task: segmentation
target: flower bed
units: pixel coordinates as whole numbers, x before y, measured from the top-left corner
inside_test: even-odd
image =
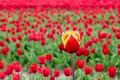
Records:
[[[18,80],[26,80],[26,75],[22,75],[23,72],[27,72],[28,79],[33,80],[42,80],[40,79],[47,80],[68,80],[72,79],[73,71],[75,80],[111,80],[109,79],[119,80],[120,68],[120,62],[119,58],[120,54],[120,27],[119,29],[120,23],[120,16],[117,11],[118,10],[112,9],[101,9],[99,8],[91,10],[71,10],[60,8],[52,9],[48,8],[36,9],[30,8],[22,9],[24,8],[16,9],[11,8],[10,10],[4,9],[0,10],[0,79],[4,79],[9,80],[7,79]]]

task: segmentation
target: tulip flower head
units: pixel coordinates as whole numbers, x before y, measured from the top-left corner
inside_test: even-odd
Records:
[[[117,69],[115,69],[117,68],[113,66],[109,66],[107,69],[107,72],[110,78],[111,77],[112,78],[116,76]]]
[[[78,32],[76,31],[69,30],[64,33],[63,31],[62,36],[62,42],[64,46],[64,50],[67,52],[72,53],[76,52],[79,48],[80,40],[80,36]]]

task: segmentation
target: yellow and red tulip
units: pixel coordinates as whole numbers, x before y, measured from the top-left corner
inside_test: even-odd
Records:
[[[62,36],[62,41],[64,48],[65,51],[70,53],[74,53],[75,52],[79,49],[80,43],[80,36],[78,32],[76,31],[69,30],[64,33],[63,31]]]

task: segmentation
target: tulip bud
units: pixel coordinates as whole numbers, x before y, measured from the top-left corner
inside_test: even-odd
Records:
[[[50,80],[55,80],[55,76],[54,75],[50,75]]]
[[[70,30],[66,31],[68,32],[62,33],[62,42],[64,46],[65,51],[71,53],[72,53],[76,52],[79,48],[80,40],[80,36],[78,32]]]
[[[86,61],[85,60],[81,60],[77,59],[76,62],[77,67],[79,68],[83,68],[85,64]]]
[[[0,69],[1,69],[4,67],[4,63],[1,59],[0,61]]]
[[[60,75],[60,71],[56,69],[54,71],[54,76],[57,77]]]
[[[50,73],[50,69],[47,67],[43,67],[41,71],[41,72],[44,77],[48,77]]]
[[[38,61],[40,64],[44,64],[46,61],[46,57],[44,55],[40,55],[39,57],[38,55]]]
[[[0,79],[4,79],[6,75],[5,74],[3,71],[0,71]]]
[[[21,45],[19,41],[17,44],[16,42],[16,47],[19,48],[20,48]]]
[[[118,54],[119,56],[120,54],[120,49],[117,50]]]
[[[95,63],[94,68],[97,72],[101,72],[103,69],[103,64],[96,64]]]
[[[84,72],[87,76],[88,75],[92,72],[92,68],[89,66],[85,66],[84,68]]]
[[[22,50],[21,49],[17,49],[16,51],[17,55],[21,55],[22,54]]]
[[[62,42],[61,44],[58,45],[58,47],[60,50],[64,50],[64,46]]]
[[[38,67],[37,63],[32,63],[29,67],[29,71],[27,72],[32,73],[36,73],[38,69]]]
[[[109,52],[109,48],[102,48],[102,51],[104,55],[107,55]]]
[[[72,68],[64,68],[63,71],[65,75],[66,76],[70,76],[72,71]]]
[[[20,80],[20,74],[12,74],[12,80]]]
[[[107,68],[107,72],[110,78],[111,76],[112,78],[115,77],[117,71],[115,67],[114,66],[110,66]]]
[[[47,60],[51,60],[52,58],[52,54],[49,53],[45,55]]]

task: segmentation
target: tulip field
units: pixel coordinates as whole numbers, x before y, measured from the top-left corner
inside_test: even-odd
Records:
[[[16,9],[13,8],[9,9],[1,9],[0,12],[0,80],[120,80],[120,15],[118,9],[112,9],[95,8],[91,10],[70,9],[62,8],[24,8]]]

